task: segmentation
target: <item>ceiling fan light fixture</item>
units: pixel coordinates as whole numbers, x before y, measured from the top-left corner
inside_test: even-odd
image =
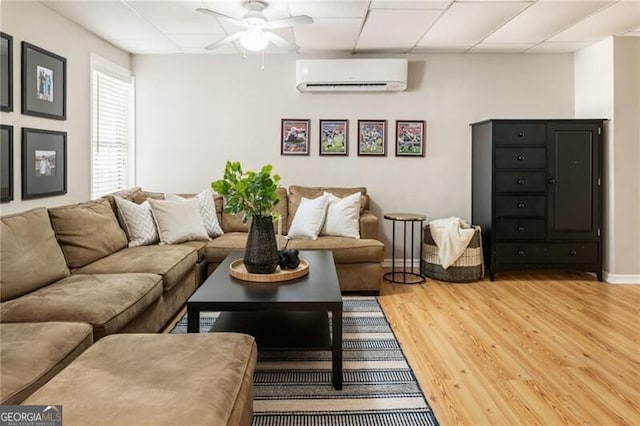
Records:
[[[261,51],[267,47],[268,41],[263,32],[260,28],[250,28],[241,36],[240,41],[241,45],[247,50],[256,52]]]

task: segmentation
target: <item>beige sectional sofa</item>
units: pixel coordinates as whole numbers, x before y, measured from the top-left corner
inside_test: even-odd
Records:
[[[0,280],[0,330],[2,334],[2,376],[1,403],[19,403],[68,364],[87,347],[106,336],[118,333],[158,333],[174,317],[203,280],[231,251],[244,249],[248,229],[238,215],[224,214],[222,197],[214,197],[218,218],[225,234],[208,241],[190,241],[179,244],[127,247],[128,239],[117,217],[114,195],[138,203],[150,198],[163,198],[165,194],[133,188],[97,200],[49,209],[41,208],[1,217]],[[317,249],[333,250],[341,290],[379,292],[384,246],[378,239],[378,219],[368,211],[369,200],[365,188],[310,188],[293,186],[278,189],[280,201],[276,207],[283,220],[283,235],[287,232],[302,197],[313,198],[326,190],[341,197],[358,192],[362,194],[360,222],[361,239],[322,236],[315,240],[288,240],[280,235],[280,248]],[[21,374],[27,364],[39,367],[28,374]],[[32,338],[42,337],[38,342],[31,342]],[[33,351],[27,357],[25,350]]]

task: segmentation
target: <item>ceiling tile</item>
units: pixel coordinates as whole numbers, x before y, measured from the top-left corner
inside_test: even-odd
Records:
[[[197,12],[197,8],[203,7],[203,1],[151,1],[127,0],[127,2],[133,9],[157,28],[166,33],[186,33],[197,34],[214,33],[219,34],[224,32],[214,17]]]
[[[522,53],[536,45],[533,43],[484,43],[484,42],[475,46],[467,52],[472,53]]]
[[[636,1],[620,1],[590,16],[564,31],[549,39],[549,41],[556,42],[589,41],[594,42],[609,36],[622,33],[640,26],[640,2]]]
[[[530,4],[526,2],[456,3],[447,9],[419,42],[417,46],[466,46],[471,47],[481,40]]]
[[[565,29],[577,21],[610,3],[609,1],[542,1],[532,5],[482,41],[493,43],[502,43],[507,42],[514,43],[538,43]]]
[[[544,42],[535,46],[527,51],[527,53],[561,53],[574,52],[582,49],[587,47],[593,43],[589,42]]]
[[[125,38],[155,38],[160,35],[159,31],[139,16],[130,8],[125,3],[110,1],[43,1],[47,6],[77,23],[97,35],[107,40]]]
[[[357,36],[360,30],[361,22],[361,18],[343,18],[341,19],[316,19],[312,25],[300,25],[293,28],[296,42],[303,47],[304,52],[310,51],[343,50],[353,50]]]
[[[174,43],[182,48],[198,48],[203,49],[203,47],[216,41],[226,37],[226,35],[222,34],[166,34],[167,38]]]
[[[368,1],[363,0],[355,1],[340,1],[330,0],[326,1],[318,0],[301,1],[298,0],[290,2],[290,10],[292,15],[307,15],[311,17],[315,20],[325,18],[358,18],[362,19],[367,11]]]
[[[181,49],[165,38],[147,39],[132,39],[128,38],[126,39],[110,39],[109,42],[121,48],[134,54],[178,54],[182,53]]]
[[[429,27],[437,18],[442,12],[438,10],[371,10],[368,15],[367,19],[357,42],[356,50],[371,50],[387,48],[400,49],[411,49]]]
[[[373,0],[368,8],[373,9],[398,9],[396,10],[405,9],[435,9],[442,10],[449,6],[452,2],[452,0],[424,0],[414,1],[392,0]]]
[[[621,36],[633,36],[640,37],[640,27],[639,27],[626,32],[619,35]]]

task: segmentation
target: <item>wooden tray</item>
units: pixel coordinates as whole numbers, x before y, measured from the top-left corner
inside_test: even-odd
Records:
[[[261,274],[249,273],[246,269],[243,259],[234,260],[230,265],[229,272],[232,277],[245,281],[256,282],[277,282],[288,281],[307,275],[309,271],[309,263],[307,260],[300,258],[300,263],[298,267],[292,270],[281,270],[279,266],[273,274]]]

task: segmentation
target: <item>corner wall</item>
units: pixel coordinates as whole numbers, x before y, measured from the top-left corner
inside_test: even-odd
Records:
[[[14,201],[0,204],[0,213],[4,215],[42,206],[48,207],[84,201],[90,198],[90,53],[95,53],[123,67],[131,69],[131,61],[130,54],[117,48],[89,32],[38,2],[32,1],[1,1],[0,6],[0,30],[13,36],[13,112],[0,112],[0,123],[13,126]],[[23,40],[66,58],[67,62],[67,120],[62,121],[31,116],[21,114],[21,44]],[[67,132],[67,195],[21,201],[21,129],[24,127]]]
[[[453,216],[471,219],[471,137],[469,123],[489,118],[569,118],[574,116],[573,59],[571,54],[549,55],[434,55],[409,57],[409,90],[400,93],[320,94],[299,94],[295,88],[295,56],[270,55],[265,58],[266,68],[261,71],[258,56],[241,57],[221,55],[182,56],[133,56],[133,68],[136,79],[136,101],[137,185],[150,190],[178,192],[200,191],[221,176],[226,160],[238,160],[248,170],[270,162],[286,187],[295,184],[314,186],[366,186],[371,196],[373,212],[380,218],[382,239],[387,248],[387,259],[391,253],[391,224],[381,218],[385,212],[403,211],[427,214],[428,220]],[[426,158],[399,158],[394,155],[395,122],[399,120],[426,120]],[[311,156],[281,156],[279,143],[281,118],[311,118]],[[358,157],[356,139],[358,119],[386,119],[388,124],[387,157]],[[349,119],[349,157],[319,156],[318,119]]]
[[[604,213],[605,257],[604,261],[605,280],[612,283],[640,283],[640,184],[640,123],[638,119],[640,113],[640,39],[632,37],[620,37],[607,39],[575,53],[575,109],[577,118],[608,118],[604,164],[604,184],[605,192]]]

